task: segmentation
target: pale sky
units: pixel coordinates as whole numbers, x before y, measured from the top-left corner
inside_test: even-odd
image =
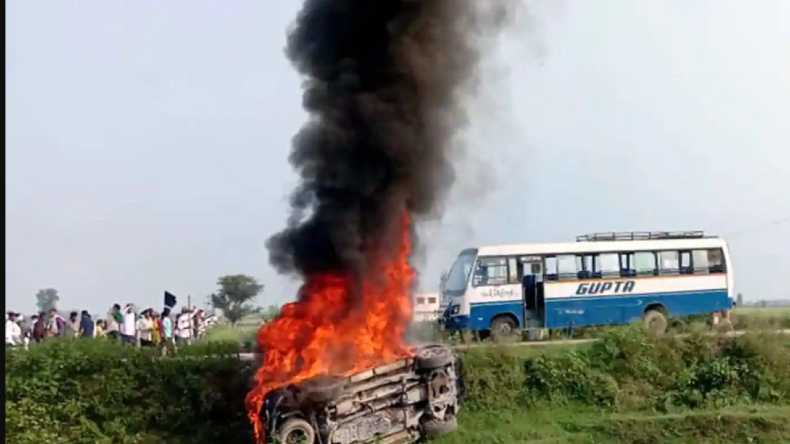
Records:
[[[288,194],[297,181],[287,161],[291,138],[306,118],[301,108],[300,79],[283,55],[286,33],[300,2],[148,0],[17,1],[7,2],[6,305],[21,312],[33,311],[37,289],[55,286],[61,294],[61,309],[84,308],[101,313],[114,302],[160,307],[164,289],[202,304],[222,274],[246,273],[257,277],[266,287],[257,304],[281,303],[292,298],[298,282],[273,272],[263,242],[286,223]],[[748,300],[790,298],[783,279],[790,264],[790,1],[527,1],[525,12],[499,41],[484,62],[476,94],[469,97],[469,128],[459,135],[458,177],[441,220],[423,223],[418,265],[421,291],[436,290],[440,273],[461,249],[479,244],[574,240],[575,235],[591,231],[697,229],[724,236],[730,243],[738,289]]]

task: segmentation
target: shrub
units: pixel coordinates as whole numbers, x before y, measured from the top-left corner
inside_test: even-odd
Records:
[[[571,351],[566,354],[555,357],[542,356],[529,360],[525,363],[526,383],[529,399],[533,402],[543,398],[556,402],[565,403],[569,401],[577,401],[603,407],[611,407],[615,404],[618,388],[618,384],[612,377],[594,369],[590,362],[588,353],[575,351]]]
[[[177,434],[188,436],[192,442],[213,442],[217,439],[247,440],[249,434],[242,401],[251,375],[248,365],[233,357],[196,355],[186,358],[159,358],[149,351],[125,347],[110,341],[65,341],[49,341],[26,352],[10,354],[5,361],[7,413],[5,428],[9,442],[24,443],[30,442],[125,443],[173,441],[162,437]]]
[[[463,354],[464,376],[467,393],[465,407],[474,410],[481,410],[505,407],[509,408],[515,405],[523,404],[524,398],[523,394],[525,377],[522,360],[498,348],[471,350]]]
[[[610,330],[602,334],[601,339],[586,349],[566,352],[556,356],[546,355],[528,359],[525,364],[527,398],[533,402],[541,399],[556,402],[576,401],[603,407],[622,406],[628,408],[653,406],[666,410],[677,407],[692,408],[707,406],[721,406],[753,401],[774,402],[790,400],[790,356],[787,339],[777,335],[747,335],[737,338],[731,338],[692,333],[684,337],[655,338],[635,326]]]

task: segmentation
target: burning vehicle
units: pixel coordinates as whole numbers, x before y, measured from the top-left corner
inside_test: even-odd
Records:
[[[436,218],[455,175],[452,163],[458,148],[458,132],[468,123],[465,101],[477,86],[478,64],[487,42],[509,14],[503,2],[481,2],[477,0],[355,0],[341,1],[305,0],[288,34],[285,53],[303,80],[303,106],[309,118],[293,138],[289,158],[300,180],[290,196],[287,226],[266,240],[270,263],[276,271],[302,281],[294,302],[284,305],[279,316],[259,328],[256,344],[264,357],[244,402],[256,444],[268,441],[338,444],[357,442],[407,442],[454,429],[460,384],[456,358],[447,348],[432,346],[412,349],[405,337],[413,315],[411,297],[418,285],[418,274],[412,265],[413,246],[417,244],[418,223]]]
[[[260,413],[271,442],[287,444],[343,444],[376,442],[381,444],[414,442],[423,437],[434,437],[457,429],[457,417],[464,388],[461,372],[461,362],[449,348],[437,344],[415,348],[413,356],[405,358],[344,377],[319,377],[273,391],[266,397]]]

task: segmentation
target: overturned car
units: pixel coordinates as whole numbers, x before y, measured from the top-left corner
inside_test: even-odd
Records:
[[[286,444],[343,444],[377,442],[382,444],[415,442],[422,437],[434,437],[457,429],[457,416],[464,389],[461,374],[461,362],[448,347],[437,345],[418,347],[412,356],[342,378],[320,377],[274,391],[267,396],[260,413],[270,441]]]

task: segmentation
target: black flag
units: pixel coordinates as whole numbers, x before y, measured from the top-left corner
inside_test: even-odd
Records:
[[[171,308],[175,306],[176,304],[176,296],[172,294],[165,290],[164,295],[164,305],[167,307]]]

